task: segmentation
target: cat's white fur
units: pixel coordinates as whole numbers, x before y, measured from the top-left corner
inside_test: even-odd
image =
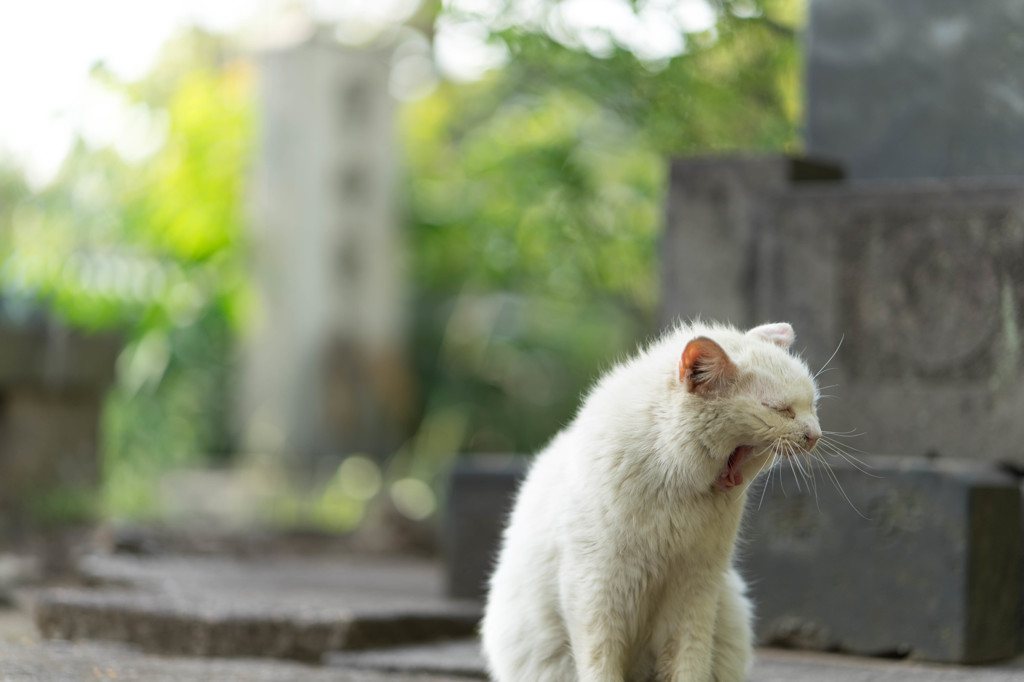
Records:
[[[737,682],[747,679],[752,660],[751,609],[743,580],[732,566],[733,550],[749,485],[775,452],[791,455],[813,447],[820,434],[815,408],[818,391],[805,364],[786,350],[795,336],[788,323],[763,325],[744,333],[726,326],[699,323],[681,326],[603,377],[591,391],[574,420],[538,455],[517,497],[491,584],[482,627],[483,647],[491,675],[496,682]],[[748,458],[738,467],[743,479],[728,474],[730,456],[744,445]]]

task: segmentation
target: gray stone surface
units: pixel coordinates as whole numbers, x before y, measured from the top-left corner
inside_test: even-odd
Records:
[[[1024,183],[933,182],[895,185],[799,188],[765,198],[757,220],[756,319],[790,321],[797,331],[797,346],[817,370],[843,341],[821,382],[836,399],[823,401],[821,416],[827,430],[864,432],[856,447],[872,453],[948,456],[1024,463],[1024,248]]]
[[[806,146],[809,154],[840,160],[853,179],[1024,175],[1024,69],[1024,4],[1017,0],[985,0],[981,3],[953,0],[811,0],[806,55]]]
[[[279,661],[226,659],[203,659],[147,655],[119,645],[75,642],[44,642],[31,645],[0,641],[0,682],[37,682],[115,680],[138,682],[446,682],[459,682],[460,678],[412,673],[390,673],[362,670],[326,669]]]
[[[762,642],[873,655],[896,655],[934,661],[974,663],[1008,659],[1017,653],[1020,560],[1020,493],[1016,479],[988,464],[965,461],[931,461],[908,458],[870,458],[856,467],[824,451],[820,455],[834,467],[830,477],[819,465],[813,483],[782,468],[774,471],[762,496],[752,494],[741,558],[742,572],[747,576],[757,608],[758,633]]]
[[[411,673],[447,674],[483,679],[487,678],[484,660],[478,641],[474,639],[463,639],[447,642],[355,652],[340,652],[329,654],[324,661],[326,665],[351,669]]]
[[[799,182],[837,180],[842,174],[838,167],[824,162],[776,156],[727,158],[716,157],[677,159],[672,162],[666,213],[666,225],[661,244],[661,296],[660,319],[662,326],[670,325],[677,319],[687,320],[698,316],[748,327],[753,321],[752,298],[753,220],[761,197],[766,193],[782,191]]]
[[[357,652],[333,652],[324,657],[325,668],[290,662],[248,658],[206,658],[154,655],[120,644],[40,639],[25,611],[0,608],[0,681],[23,682],[111,679],[151,682],[233,681],[266,682],[455,682],[468,679],[486,679],[478,646],[475,640],[459,640]],[[1024,662],[1017,660],[1007,667],[938,667],[903,661],[882,661],[844,656],[803,653],[783,650],[758,649],[750,682],[927,682],[965,682],[970,679],[985,682],[1024,682]],[[332,585],[315,586],[315,580],[306,587],[307,595],[319,589],[326,601],[335,598]],[[115,571],[94,571],[97,576],[123,576],[134,568],[122,566]],[[386,562],[377,564],[387,576],[402,575],[408,567],[387,569]],[[27,608],[31,595],[26,593],[17,601]]]
[[[482,599],[486,592],[486,583],[500,546],[500,536],[512,506],[514,495],[531,458],[523,456],[480,455],[460,458],[453,467],[450,475],[443,534],[446,576],[446,594],[458,598]]]
[[[409,664],[397,666],[385,661],[383,668],[328,665],[323,668],[279,661],[234,659],[201,659],[148,655],[120,645],[74,642],[49,642],[22,644],[0,641],[0,680],[7,682],[42,682],[113,679],[134,682],[363,682],[463,682],[468,679],[486,679],[481,669],[451,674],[422,673],[422,666],[412,661],[413,653],[426,649],[412,649],[394,653]],[[876,661],[844,656],[759,649],[749,682],[1024,682],[1024,671],[1018,667],[941,667],[908,662]]]
[[[150,652],[185,655],[258,657],[265,656],[317,662],[326,651],[375,647],[464,636],[474,632],[479,616],[479,604],[442,598],[440,566],[427,561],[342,558],[320,559],[267,558],[256,561],[203,558],[130,559],[114,557],[93,557],[82,566],[86,577],[95,582],[130,586],[116,589],[53,589],[40,595],[35,606],[37,625],[46,637],[64,639],[98,639],[130,643]]]
[[[805,653],[759,648],[750,682],[989,682],[1019,682],[1024,680],[1024,672],[1017,663],[1012,666],[973,667],[928,665],[906,661],[899,662],[872,660],[847,656]]]
[[[819,654],[761,648],[757,651],[750,682],[1009,682],[1021,682],[1024,677],[1019,660],[1009,667],[966,667],[929,665],[908,661],[886,661],[831,654]],[[478,643],[473,639],[439,645],[409,647],[335,655],[328,659],[328,665],[342,665],[349,669],[375,670],[409,674],[420,673],[450,674],[477,679],[487,679]]]

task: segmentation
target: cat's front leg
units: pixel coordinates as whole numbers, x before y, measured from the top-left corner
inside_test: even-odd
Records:
[[[573,653],[579,682],[623,682],[625,678],[625,657],[623,652],[613,639],[595,636],[596,633],[582,632],[578,636],[573,638]]]
[[[661,631],[655,638],[663,643],[658,657],[656,680],[667,682],[709,682],[712,678],[713,644],[719,594],[718,586],[701,585],[695,580],[684,586],[679,586],[666,602],[667,612],[661,623]]]
[[[743,682],[748,679],[753,658],[752,607],[746,595],[746,585],[735,569],[729,569],[721,588],[713,640],[713,661],[712,682]]]
[[[573,569],[563,570],[561,582],[565,619],[579,682],[624,682],[632,631],[636,622],[636,605],[623,598],[617,581],[595,568],[585,569],[585,562],[578,562]]]

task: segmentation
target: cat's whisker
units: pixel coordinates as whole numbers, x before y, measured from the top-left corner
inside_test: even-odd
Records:
[[[771,450],[769,457],[766,457],[765,462],[758,472],[758,476],[767,466],[768,470],[767,477],[763,484],[762,491],[757,508],[760,510],[764,498],[765,492],[772,477],[777,454],[775,448],[777,445],[778,441],[769,445],[761,452],[763,453]]]
[[[853,461],[850,456],[840,452],[836,452],[831,456],[837,456],[844,460],[854,468],[864,475],[878,479],[884,478],[883,477],[866,470]]]
[[[788,496],[785,488],[784,481],[784,468],[780,463],[778,479],[781,488],[784,496]],[[781,445],[781,439],[780,444],[779,452],[780,462],[785,460]]]
[[[811,487],[814,493],[816,507],[820,513],[819,501],[813,462],[815,461],[813,457],[809,457],[806,461],[807,467],[807,475],[809,479]],[[810,451],[805,448],[801,447],[801,454],[798,461],[802,471],[804,467],[803,464],[805,457],[810,455]]]
[[[821,439],[834,445],[839,446],[846,449],[843,451],[851,451],[856,452],[862,455],[866,455],[869,454],[845,442],[841,444],[829,436],[823,435]]]
[[[792,444],[793,452],[793,456],[800,471],[807,483],[808,489],[813,491],[815,497],[816,507],[818,503],[818,499],[816,483],[812,467],[811,469],[809,461],[805,468],[804,461],[807,449]]]
[[[785,444],[786,452],[786,459],[788,462],[792,473],[794,481],[796,484],[798,492],[802,492],[802,488],[800,482],[794,463],[795,459],[788,443]]]
[[[776,477],[776,470],[781,468],[777,466],[779,459],[779,448],[781,443],[781,439],[777,439],[773,445],[771,466],[769,469],[768,480],[771,484],[773,491],[776,478],[781,478],[781,473]],[[764,489],[762,492],[762,500],[763,502]]]
[[[831,436],[844,437],[857,437],[865,435],[865,432],[860,432],[855,429],[850,429],[850,430],[842,432],[824,430],[822,431],[823,435]]]
[[[831,453],[840,453],[852,455],[851,451],[856,451],[863,455],[867,454],[852,447],[845,443],[840,443],[827,436],[822,436],[819,440],[820,445]],[[867,464],[861,461],[861,464],[867,468],[872,468]]]
[[[832,354],[813,377],[815,379],[823,373],[826,369],[829,364],[835,357],[839,351],[842,345],[846,335],[842,335],[840,340],[835,350]]]
[[[832,456],[836,456],[842,458],[859,471],[864,474],[875,478],[880,478],[882,477],[872,473],[867,469],[872,469],[871,465],[865,462],[859,458],[843,450],[838,444],[822,438],[819,442],[826,451]]]
[[[801,460],[799,457],[795,447],[791,442],[786,444],[787,453],[790,459],[803,476],[806,482],[806,477]]]
[[[818,459],[824,465],[824,469],[831,480],[834,486],[856,513],[866,520],[871,520],[859,510],[846,493],[832,468],[827,461],[819,456]]]

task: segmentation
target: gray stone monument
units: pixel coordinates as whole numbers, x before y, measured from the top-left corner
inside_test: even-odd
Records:
[[[842,339],[842,345],[820,383],[836,398],[822,401],[821,416],[826,430],[864,432],[852,444],[864,452],[973,458],[1024,465],[1024,243],[1024,184],[918,183],[886,188],[828,186],[798,188],[763,199],[758,224],[756,318],[790,320],[798,334],[797,344],[815,365],[823,364]]]
[[[767,177],[732,186],[750,188],[739,203],[707,179],[709,167],[721,178],[737,178],[753,169],[746,158],[709,163],[703,159],[675,161],[672,182],[690,182],[690,187],[673,189],[665,243],[706,245],[714,254],[665,249],[666,270],[682,275],[665,285],[664,310],[674,314],[678,299],[709,317],[717,317],[725,291],[744,325],[781,319],[792,323],[797,331],[796,347],[817,371],[839,347],[819,382],[826,396],[818,409],[824,429],[860,436],[843,441],[841,447],[869,453],[937,458],[934,477],[891,466],[880,481],[852,469],[843,474],[845,485],[864,499],[888,495],[910,504],[918,487],[936,495],[927,504],[947,515],[941,520],[931,511],[914,512],[940,520],[947,539],[930,541],[923,526],[906,530],[904,544],[917,543],[913,558],[958,571],[955,576],[982,576],[976,585],[932,583],[946,606],[932,613],[943,633],[922,630],[922,621],[911,622],[904,614],[927,612],[926,592],[898,591],[893,566],[905,560],[874,545],[871,513],[861,520],[838,495],[821,496],[818,520],[838,519],[831,535],[863,537],[865,543],[847,555],[851,542],[832,549],[824,532],[804,544],[780,543],[787,515],[804,514],[809,499],[766,498],[766,508],[780,510],[775,517],[756,514],[749,545],[750,575],[755,579],[765,639],[866,653],[907,653],[935,660],[978,661],[1009,657],[1016,651],[1019,585],[1004,585],[1018,571],[1020,507],[1014,480],[993,493],[958,463],[1024,470],[1024,245],[1024,182],[1017,180],[908,181],[897,183],[798,183],[772,176],[770,163],[755,168]],[[819,580],[822,566],[874,554],[881,570],[849,587],[842,619],[832,621],[814,604],[838,605],[834,583]],[[713,281],[714,296],[686,283],[687,265],[704,259],[735,264],[734,270],[693,267],[699,281]],[[994,599],[986,584],[999,580],[1007,609],[986,620]],[[1003,511],[982,522],[974,514],[990,493]],[[750,221],[727,229],[730,237],[711,247],[708,237],[734,221]],[[875,590],[891,595],[880,606],[868,600]],[[951,537],[959,538],[953,554],[944,554]],[[788,589],[801,600],[775,599]],[[687,204],[705,207],[703,211],[686,211]],[[1003,546],[1010,554],[987,551]],[[990,519],[1005,515],[1005,525]]]
[[[304,43],[260,54],[262,128],[253,194],[253,268],[259,296],[258,320],[248,339],[242,394],[244,445],[250,451],[293,455],[300,460],[356,452],[383,454],[400,443],[410,404],[409,375],[404,357],[403,284],[400,266],[400,236],[395,212],[397,163],[394,145],[394,104],[387,87],[391,52],[385,49],[354,50],[339,46],[329,37],[317,33]]]
[[[806,149],[809,154],[840,161],[852,179],[1003,176],[1024,174],[1024,39],[1024,4],[1018,0],[811,0],[806,49]]]
[[[671,163],[669,193],[666,205],[666,223],[661,246],[661,291],[660,320],[663,327],[700,316],[741,326],[754,324],[752,268],[754,255],[754,216],[763,195],[787,190],[792,184],[820,180],[835,180],[842,176],[840,169],[832,164],[776,155],[734,158],[712,157],[680,159]]]

